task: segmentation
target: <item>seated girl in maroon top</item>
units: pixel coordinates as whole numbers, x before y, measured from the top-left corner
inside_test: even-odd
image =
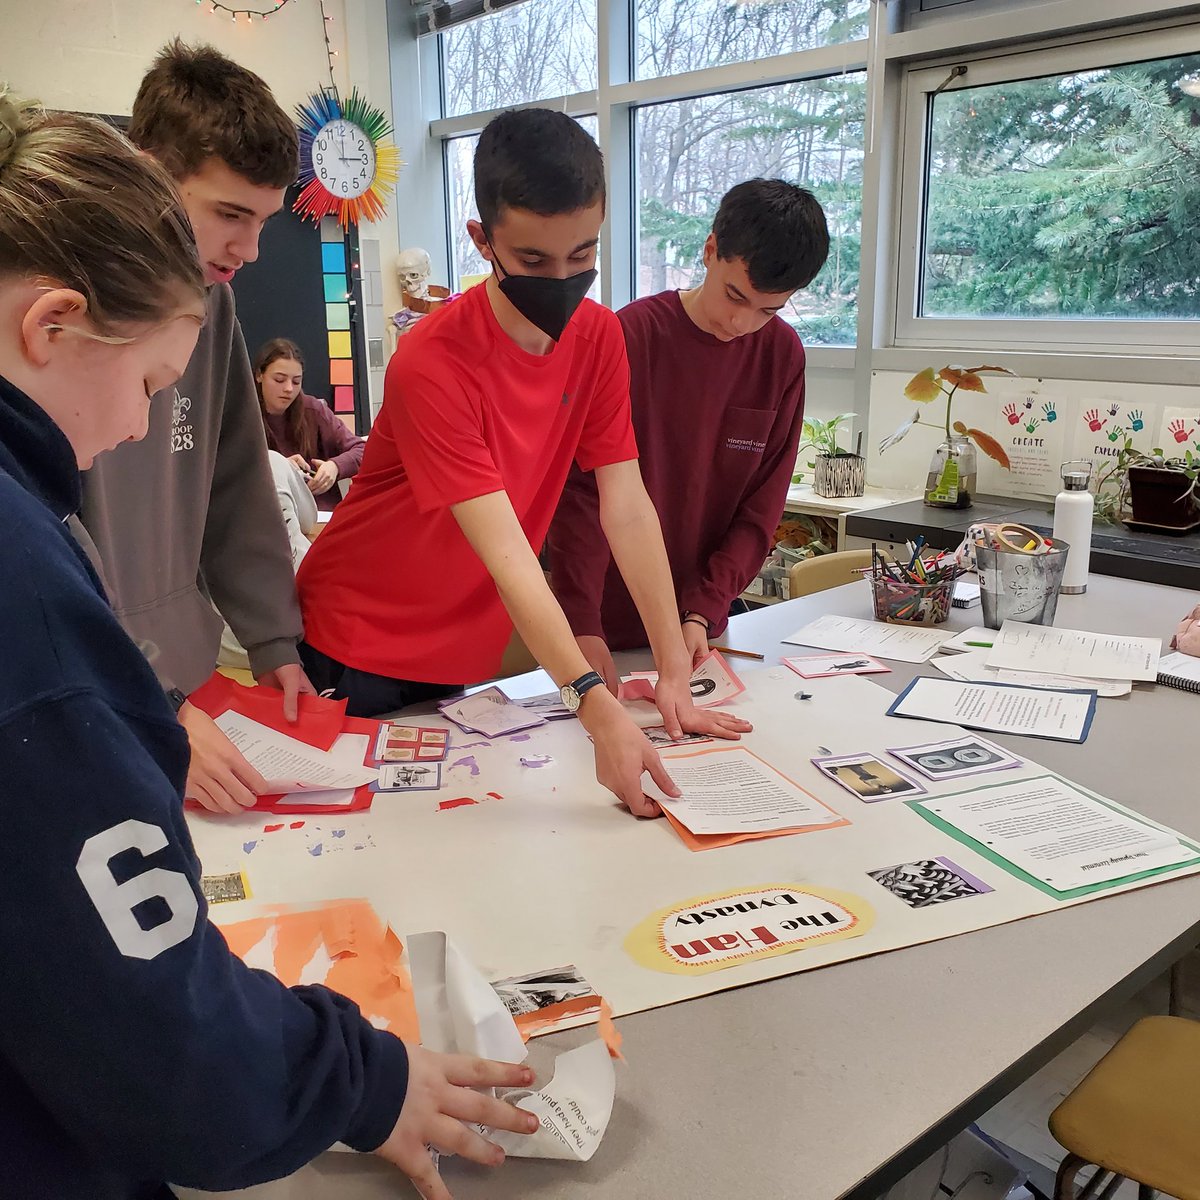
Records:
[[[254,359],[254,370],[268,446],[293,462],[303,473],[319,509],[331,511],[341,498],[338,481],[355,477],[361,465],[365,440],[351,433],[323,400],[306,394],[301,389],[304,361],[298,346],[288,339],[278,338],[263,344]]]

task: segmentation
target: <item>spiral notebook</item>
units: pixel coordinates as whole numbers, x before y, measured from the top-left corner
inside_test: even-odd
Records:
[[[1182,653],[1176,652],[1161,656],[1159,663],[1157,683],[1193,693],[1200,693],[1200,658]]]

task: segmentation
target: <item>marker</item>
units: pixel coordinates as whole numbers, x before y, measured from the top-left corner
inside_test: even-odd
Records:
[[[966,646],[984,648],[994,648],[994,643],[975,641],[969,641],[964,643]]]

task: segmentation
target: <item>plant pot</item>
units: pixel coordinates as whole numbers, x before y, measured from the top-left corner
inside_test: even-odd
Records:
[[[843,498],[863,496],[865,488],[865,460],[855,453],[841,452],[834,456],[818,455],[815,460],[813,489],[815,493],[827,498]]]
[[[1121,516],[1124,523],[1138,527],[1150,527],[1165,531],[1186,532],[1200,525],[1200,506],[1192,490],[1192,482],[1184,472],[1169,468],[1150,466],[1130,466],[1127,471],[1130,514]]]

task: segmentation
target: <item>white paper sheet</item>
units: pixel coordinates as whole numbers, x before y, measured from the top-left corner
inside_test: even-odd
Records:
[[[988,649],[982,649],[959,654],[942,655],[932,660],[932,665],[951,679],[978,682],[1004,682],[1026,686],[1056,689],[1082,689],[1096,692],[1098,696],[1111,698],[1127,695],[1133,690],[1131,681],[1086,678],[994,668],[987,665]]]
[[[463,728],[491,738],[546,724],[544,720],[532,709],[515,704],[498,688],[493,686],[454,701],[439,704],[438,708],[444,716]]]
[[[756,832],[841,823],[842,818],[744,747],[724,747],[680,753],[662,752],[668,772],[682,793],[680,799],[664,799],[659,802],[693,834],[722,834]]]
[[[353,789],[377,778],[377,770],[362,765],[369,739],[362,735],[355,735],[363,748],[355,766],[346,748],[336,743],[333,750],[326,753],[233,711],[226,711],[215,719],[216,724],[252,766],[267,779],[267,794],[284,794],[302,791],[327,791],[333,789]]]
[[[988,665],[998,668],[1041,672],[1080,677],[1152,681],[1157,677],[1161,645],[1161,639],[1095,633],[1015,622],[1004,622],[988,658]]]
[[[927,661],[936,653],[940,645],[952,637],[952,632],[948,630],[896,625],[826,614],[783,640],[788,643],[841,651],[851,651],[904,662],[919,663]]]
[[[923,807],[992,850],[996,854],[1059,892],[1124,878],[1150,869],[1192,861],[1200,857],[1168,831],[1103,804],[1068,781],[1048,775],[922,802]]]
[[[442,931],[409,935],[406,946],[423,1047],[443,1053],[464,1053],[506,1062],[523,1062],[528,1052],[511,1014],[488,982]],[[541,1127],[531,1136],[492,1129],[482,1129],[485,1136],[503,1147],[509,1156],[586,1161],[592,1157],[608,1125],[615,1094],[615,1070],[606,1046],[598,1039],[556,1057],[554,1077],[542,1089],[507,1092],[501,1097],[539,1116]]]
[[[502,1098],[536,1115],[542,1124],[533,1135],[516,1134],[501,1130],[489,1130],[487,1136],[502,1147],[508,1156],[588,1161],[596,1151],[610,1119],[615,1093],[615,1072],[606,1046],[598,1039],[557,1056],[552,1080],[542,1090],[505,1093]]]
[[[1096,702],[1094,694],[1086,692],[1069,692],[920,677],[888,708],[889,715],[923,719],[985,731],[1013,733],[1056,740],[1081,741],[1086,737]]]

